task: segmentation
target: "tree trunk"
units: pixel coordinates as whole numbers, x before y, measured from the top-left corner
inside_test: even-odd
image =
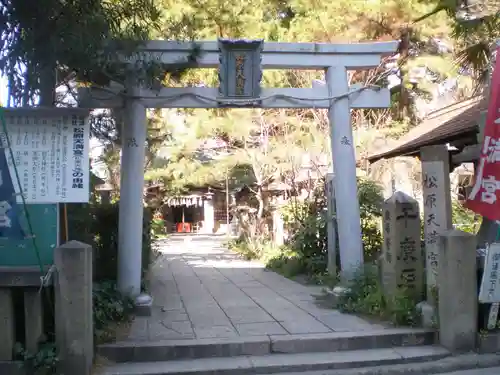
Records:
[[[399,52],[400,56],[399,60],[400,76],[401,81],[400,90],[400,96],[398,106],[397,120],[403,121],[409,114],[410,106],[410,96],[408,91],[405,85],[405,69],[404,65],[406,65],[409,55],[410,43],[411,29],[405,27],[401,32],[401,41],[399,47]]]
[[[259,185],[257,189],[257,192],[256,197],[258,201],[258,208],[257,217],[258,219],[262,219],[264,215],[264,201],[263,190],[262,186]]]
[[[55,105],[56,83],[56,68],[55,64],[49,64],[44,67],[42,73],[40,77],[40,96],[39,105],[43,107],[52,107]]]

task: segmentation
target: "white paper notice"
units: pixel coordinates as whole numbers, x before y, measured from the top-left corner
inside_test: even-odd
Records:
[[[87,116],[66,114],[61,116],[19,115],[8,113],[5,117],[10,144],[14,160],[12,160],[11,153],[7,147],[7,141],[5,131],[0,128],[0,140],[6,156],[12,181],[18,197],[17,201],[22,203],[21,190],[27,203],[31,204],[42,203],[74,203],[89,202],[89,124]],[[17,168],[17,177],[14,165],[14,161]]]

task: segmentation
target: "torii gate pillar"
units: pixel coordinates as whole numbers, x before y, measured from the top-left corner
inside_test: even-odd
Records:
[[[136,99],[137,89],[133,81],[126,88],[128,96],[125,105],[125,112],[123,117],[120,188],[118,248],[118,275],[117,284],[119,291],[136,299],[136,306],[150,305],[151,298],[141,294],[142,252],[143,216],[144,209],[143,202],[145,149],[146,145],[147,125],[146,120],[146,109],[140,99]]]
[[[360,211],[357,193],[356,160],[351,123],[350,106],[348,96],[336,100],[332,100],[328,112],[330,131],[331,148],[335,177],[334,181],[335,187],[335,200],[340,256],[340,265],[343,272],[343,277],[348,278],[352,277],[354,272],[363,264],[363,248],[360,221]],[[328,67],[325,73],[325,78],[328,91],[330,97],[339,97],[349,91],[346,67]]]

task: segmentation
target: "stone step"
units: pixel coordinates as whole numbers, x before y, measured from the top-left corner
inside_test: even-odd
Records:
[[[437,346],[409,346],[407,347],[347,351],[337,352],[305,353],[283,354],[271,354],[260,356],[242,356],[227,358],[206,358],[190,360],[180,360],[160,362],[124,363],[115,364],[99,368],[97,375],[226,375],[274,374],[278,373],[316,371],[324,370],[360,368],[370,366],[379,366],[403,363],[422,362],[440,359],[449,355],[449,351]]]
[[[113,362],[141,362],[164,361],[180,359],[194,359],[220,357],[230,357],[246,355],[257,356],[272,354],[287,353],[333,352],[350,350],[375,349],[409,346],[429,345],[435,343],[435,334],[433,330],[421,329],[401,328],[403,329],[388,329],[377,331],[340,332],[320,334],[284,335],[266,336],[254,336],[226,339],[171,340],[154,342],[148,341],[129,341],[100,345],[96,351],[99,355]]]

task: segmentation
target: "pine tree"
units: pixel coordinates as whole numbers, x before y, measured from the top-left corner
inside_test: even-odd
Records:
[[[488,0],[484,1],[472,0],[462,0],[458,1],[444,0],[437,0],[434,9],[430,12],[415,19],[416,24],[421,21],[430,19],[442,13],[447,14],[452,26],[451,36],[455,39],[458,48],[456,54],[456,64],[464,71],[469,73],[480,83],[484,84],[490,69],[490,62],[493,50],[497,41],[500,41],[500,2],[497,0]]]

